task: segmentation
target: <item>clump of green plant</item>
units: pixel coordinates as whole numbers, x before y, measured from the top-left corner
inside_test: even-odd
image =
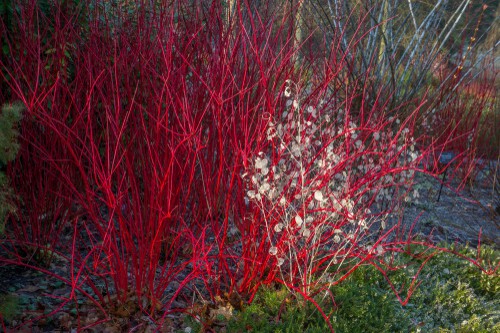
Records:
[[[409,331],[412,324],[403,307],[394,296],[383,279],[382,275],[372,266],[362,266],[348,278],[345,283],[332,288],[336,304],[336,310],[332,318],[332,324],[336,332],[399,332]]]
[[[269,333],[282,332],[287,332],[291,333],[296,332],[325,332],[329,331],[329,327],[317,310],[310,302],[306,302],[297,295],[291,293],[285,288],[262,287],[251,304],[244,311],[237,313],[235,317],[227,323],[227,332],[265,332]],[[333,308],[331,304],[323,304],[325,310],[332,310]]]
[[[17,140],[18,134],[16,127],[21,119],[23,106],[20,104],[7,104],[2,107],[0,115],[0,235],[3,234],[5,225],[5,217],[9,212],[13,212],[15,208],[11,202],[12,191],[8,188],[8,179],[3,170],[4,170],[7,163],[14,159],[19,149],[19,144]]]
[[[421,324],[421,331],[432,332],[494,332],[500,330],[500,303],[498,295],[500,290],[500,277],[496,274],[489,275],[478,269],[471,263],[463,260],[451,254],[444,253],[432,258],[429,267],[425,267],[421,274],[425,279],[425,283],[418,288],[413,297],[409,310],[413,318]],[[488,247],[481,247],[482,264],[491,267],[498,267],[500,252]],[[458,252],[465,256],[469,255],[473,258],[475,250],[465,246]]]
[[[440,253],[429,260],[420,273],[420,278],[423,282],[414,292],[409,303],[403,306],[398,301],[382,275],[371,265],[361,266],[342,283],[331,288],[334,302],[329,301],[329,297],[318,297],[316,301],[321,302],[322,308],[329,317],[336,332],[495,332],[500,330],[500,303],[499,298],[500,278],[497,274],[487,275],[469,262],[449,253]],[[284,288],[261,288],[252,303],[226,324],[229,332],[326,332],[329,328],[316,309],[309,303],[305,306]],[[388,277],[396,288],[408,285],[420,266],[420,260],[405,254],[400,254],[393,258],[405,268],[388,273]],[[481,264],[495,268],[500,258],[500,252],[484,246],[481,250]],[[465,247],[461,249],[452,249],[465,256],[475,257],[475,249]],[[413,248],[413,252],[423,249]]]

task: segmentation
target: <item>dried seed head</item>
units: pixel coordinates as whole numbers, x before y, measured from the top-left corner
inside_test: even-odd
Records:
[[[261,185],[259,189],[259,193],[262,194],[269,190],[270,189],[270,185],[269,183],[265,183]]]
[[[303,220],[302,217],[301,217],[298,215],[296,215],[295,218],[296,225],[299,227],[303,224]]]
[[[336,234],[333,239],[334,243],[339,243],[341,240],[340,236],[337,234]]]
[[[262,158],[257,158],[255,162],[255,168],[257,169],[261,169],[267,167],[268,161],[266,158],[260,159]]]

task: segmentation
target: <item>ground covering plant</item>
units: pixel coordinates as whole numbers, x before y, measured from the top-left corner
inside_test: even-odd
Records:
[[[418,261],[420,255],[408,250],[413,245],[438,250],[428,239],[416,239],[412,228],[398,220],[405,202],[419,197],[412,185],[416,171],[437,175],[442,169],[438,155],[459,139],[476,134],[483,109],[466,108],[467,103],[442,104],[454,112],[431,120],[462,131],[438,136],[416,130],[423,116],[432,111],[424,93],[394,104],[387,86],[371,86],[372,66],[359,72],[356,65],[361,46],[372,30],[368,13],[355,17],[357,29],[352,33],[337,28],[334,38],[324,39],[323,46],[328,54],[303,53],[289,24],[293,11],[277,12],[274,6],[236,0],[230,13],[220,1],[131,2],[114,6],[105,1],[65,1],[45,2],[13,0],[8,23],[1,21],[6,51],[0,62],[2,78],[8,89],[2,97],[21,101],[26,110],[20,129],[21,152],[8,169],[17,200],[18,215],[10,215],[1,247],[0,263],[35,269],[71,287],[69,295],[53,296],[54,308],[41,318],[75,307],[77,328],[83,329],[121,318],[120,330],[167,329],[169,315],[186,312],[208,329],[217,316],[223,317],[252,303],[262,286],[281,285],[299,301],[317,311],[316,315],[332,332],[336,322],[317,297],[335,299],[334,291],[354,274],[369,269],[379,272],[401,305],[407,305],[418,284],[418,278],[431,256],[419,263],[413,277],[402,286],[397,285],[398,256],[405,254]],[[496,275],[498,264],[484,264],[479,251],[476,257],[461,255],[485,274]],[[459,82],[443,79],[442,102],[447,101]],[[91,318],[84,317],[83,298],[100,312]],[[486,84],[473,102],[495,99]],[[473,121],[464,128],[449,115]],[[454,145],[460,156],[466,155],[464,146]],[[460,255],[457,250],[438,249]]]
[[[411,302],[403,306],[397,301],[381,275],[371,266],[362,266],[342,284],[331,289],[335,296],[334,301],[325,301],[325,311],[332,313],[332,324],[336,332],[494,332],[500,329],[500,317],[498,299],[499,277],[486,275],[462,260],[448,253],[441,253],[431,259],[421,273],[425,278],[425,282],[418,287],[412,297]],[[229,332],[326,332],[328,328],[311,306],[301,307],[296,306],[292,295],[286,289],[267,287],[260,290],[253,304],[230,320],[220,319]],[[403,285],[409,282],[416,267],[411,264],[405,268],[390,273],[397,284]],[[491,248],[483,248],[484,257],[494,261],[498,259],[498,251]],[[467,247],[461,247],[459,252],[465,255],[474,256],[474,249]],[[196,333],[200,327],[186,319],[185,327],[191,327]],[[409,256],[403,254],[396,259],[402,263],[408,262]],[[449,250],[453,245],[441,244]]]

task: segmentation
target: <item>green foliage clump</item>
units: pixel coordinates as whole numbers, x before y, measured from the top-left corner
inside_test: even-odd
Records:
[[[263,287],[259,292],[251,305],[235,316],[235,318],[227,323],[227,332],[249,332],[276,333],[299,333],[303,332],[314,333],[328,332],[329,329],[327,324],[312,304],[296,299],[284,288],[276,290],[275,288]]]
[[[418,288],[412,300],[413,307],[411,314],[422,323],[421,331],[436,332],[500,332],[500,300],[499,296],[500,286],[500,276],[496,274],[487,275],[472,264],[451,254],[443,253],[432,260],[422,273],[425,278],[425,283]],[[500,257],[500,252],[488,247],[481,247],[481,265],[495,267]],[[464,248],[459,252],[468,257],[476,257],[475,249]]]
[[[500,332],[500,288],[500,276],[496,274],[487,275],[475,266],[453,254],[441,253],[432,258],[420,272],[420,280],[424,282],[414,292],[407,305],[401,305],[380,272],[372,266],[361,266],[342,283],[331,288],[335,302],[326,302],[326,298],[317,298],[325,313],[330,317],[335,332],[432,332],[440,333],[451,332]],[[314,306],[296,299],[285,289],[262,288],[251,305],[247,307],[226,324],[227,332],[328,332],[329,328]],[[395,257],[397,263],[407,268],[387,273],[388,277],[398,290],[409,285],[422,262],[406,254],[400,254]],[[481,250],[481,264],[485,267],[495,267],[500,257],[500,252],[484,246]],[[475,249],[465,247],[458,252],[470,258],[475,258],[477,254]],[[415,246],[414,251],[422,250]]]
[[[381,275],[376,269],[371,266],[361,266],[358,270],[353,273],[345,282],[337,286],[332,289],[337,304],[337,308],[332,319],[336,332],[405,332],[409,331],[412,324],[410,318],[389,288]],[[399,277],[403,278],[404,274],[398,273]]]
[[[14,211],[14,207],[11,203],[12,192],[8,186],[8,179],[4,172],[2,171],[7,164],[14,159],[19,149],[19,144],[17,140],[18,132],[15,127],[21,119],[23,106],[19,104],[7,104],[2,107],[2,111],[0,114],[0,235],[3,234],[5,223],[5,218],[8,213]]]

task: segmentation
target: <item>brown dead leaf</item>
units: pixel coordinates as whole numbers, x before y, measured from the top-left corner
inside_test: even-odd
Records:
[[[233,316],[233,312],[234,308],[229,304],[226,306],[218,306],[220,307],[214,309],[210,309],[209,316],[209,317],[212,321],[216,321],[218,318],[218,316],[222,316],[226,319],[228,320],[232,318]]]

